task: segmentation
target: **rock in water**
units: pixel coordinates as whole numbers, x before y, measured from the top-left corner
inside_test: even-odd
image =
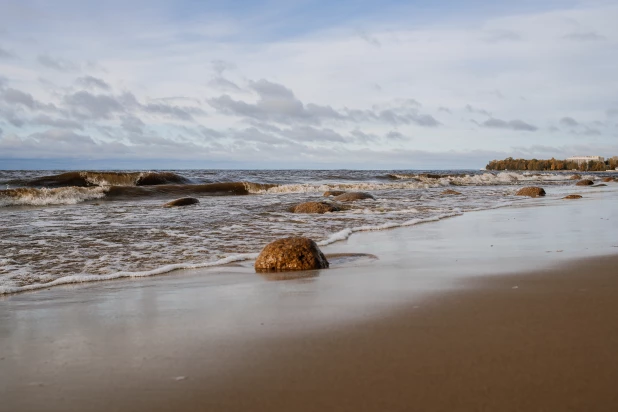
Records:
[[[583,180],[578,181],[580,182],[575,183],[575,186],[590,186],[594,184],[593,180],[585,179]]]
[[[269,244],[262,250],[255,263],[255,270],[258,272],[281,271],[323,269],[329,267],[329,263],[314,241],[310,239],[302,237],[290,237],[277,240]]]
[[[579,180],[583,177],[581,175],[577,174],[576,174],[572,176],[571,175],[570,180]]]
[[[185,206],[199,203],[199,200],[195,198],[188,197],[186,198],[182,198],[171,201],[163,205],[163,207],[169,208],[174,207]]]
[[[573,194],[571,195],[569,195],[563,198],[564,199],[581,199],[582,197],[581,195]]]
[[[328,191],[324,192],[323,196],[325,197],[334,196],[338,196],[343,194],[347,192],[343,191],[337,190],[331,190],[333,191]]]
[[[529,197],[545,196],[545,192],[543,188],[537,187],[524,187],[517,192],[516,195],[521,196],[531,196]]]
[[[340,210],[340,208],[332,204],[324,202],[305,202],[295,206],[290,210],[294,213],[322,214],[328,212],[335,212]]]
[[[349,192],[342,194],[335,197],[334,198],[335,201],[341,201],[343,202],[361,200],[367,199],[371,199],[375,200],[375,197],[370,194],[363,192]]]
[[[614,178],[610,177],[605,177],[603,180],[603,182],[613,182],[614,180]]]
[[[440,194],[445,195],[461,195],[462,193],[456,191],[451,189],[446,189],[448,190],[445,190]]]

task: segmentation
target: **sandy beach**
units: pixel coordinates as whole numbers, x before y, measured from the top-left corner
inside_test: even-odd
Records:
[[[73,285],[0,297],[0,394],[3,410],[150,411],[185,410],[230,411],[324,410],[353,411],[455,411],[615,411],[618,404],[618,355],[618,237],[615,187],[591,191],[582,200],[531,199],[523,206],[468,213],[458,217],[412,227],[358,234],[323,249],[326,254],[373,254],[332,258],[332,268],[285,280],[253,273],[250,261],[206,270],[180,271],[160,277]]]

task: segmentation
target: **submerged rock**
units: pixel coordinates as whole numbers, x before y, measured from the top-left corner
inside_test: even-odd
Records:
[[[368,193],[362,192],[346,192],[346,193],[339,195],[335,197],[334,198],[335,201],[341,201],[343,202],[361,200],[367,199],[371,199],[375,200],[375,197]]]
[[[291,212],[294,213],[322,214],[328,212],[334,212],[342,210],[335,205],[329,203],[323,202],[306,202],[297,205],[291,208]]]
[[[576,183],[577,186],[589,186],[594,184],[594,182],[593,181],[588,179],[583,179],[585,180],[581,180]]]
[[[571,175],[570,180],[579,180],[583,177],[581,175],[577,174],[576,174],[572,176]]]
[[[516,195],[521,196],[531,196],[529,197],[545,196],[546,193],[543,188],[539,187],[524,187],[517,192]]]
[[[257,272],[281,271],[304,270],[321,269],[329,267],[329,263],[324,255],[313,240],[302,237],[289,237],[274,241],[266,246],[259,255],[254,266]]]
[[[571,195],[569,195],[563,198],[564,199],[581,199],[582,197],[581,195],[573,194]]]
[[[325,197],[334,196],[338,196],[346,193],[345,191],[337,190],[331,190],[333,191],[328,191],[324,192],[323,196]]]
[[[462,193],[456,191],[451,189],[446,189],[448,190],[445,190],[440,194],[445,195],[462,195]]]
[[[195,198],[189,197],[185,197],[187,198],[182,198],[171,201],[163,205],[163,207],[169,208],[173,207],[177,207],[190,205],[199,203],[199,200]]]

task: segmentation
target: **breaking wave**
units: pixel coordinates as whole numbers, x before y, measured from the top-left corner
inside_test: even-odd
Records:
[[[12,181],[8,184],[29,186],[30,187],[61,187],[118,186],[142,186],[172,184],[189,184],[190,180],[175,173],[169,172],[105,172],[82,171],[78,172],[69,172],[56,175],[45,176],[25,181]]]
[[[75,204],[89,200],[102,199],[105,195],[105,188],[99,187],[88,188],[78,187],[65,187],[63,188],[43,188],[39,189],[33,188],[21,188],[4,190],[0,190],[0,207],[11,206],[20,206],[29,205],[33,206],[64,205]]]
[[[489,186],[512,185],[534,182],[562,182],[571,180],[571,174],[525,174],[505,172],[495,174],[491,173],[475,174],[447,174],[443,175],[435,174],[389,174],[391,182],[373,182],[369,181],[350,183],[319,183],[315,184],[309,183],[277,185],[261,185],[255,184],[248,188],[249,193],[256,194],[315,193],[333,190],[356,191],[397,190],[422,189],[450,186]]]
[[[0,207],[11,206],[28,206],[66,205],[75,204],[91,200],[126,200],[144,198],[167,198],[175,196],[232,196],[262,193],[277,186],[273,184],[264,184],[244,182],[233,182],[229,183],[215,183],[186,185],[176,185],[172,184],[147,186],[104,186],[82,187],[76,186],[52,188],[21,188],[0,190]]]
[[[412,180],[420,182],[438,181],[445,182],[449,182],[456,185],[488,185],[515,184],[519,182],[542,181],[554,181],[559,182],[561,181],[572,180],[573,174],[563,173],[536,173],[526,172],[522,173],[510,172],[503,172],[493,173],[488,172],[479,174],[437,174],[423,173],[419,174],[415,173],[390,173],[385,176],[392,180]]]

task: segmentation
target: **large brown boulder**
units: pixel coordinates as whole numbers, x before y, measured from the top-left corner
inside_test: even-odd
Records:
[[[524,187],[517,192],[516,195],[521,196],[531,196],[529,197],[545,196],[545,192],[543,188],[537,187]]]
[[[461,195],[462,193],[456,191],[451,189],[446,189],[448,190],[445,190],[440,194],[445,195]]]
[[[589,186],[594,184],[594,182],[593,181],[588,179],[583,179],[585,180],[581,180],[576,183],[577,186]]]
[[[177,207],[190,205],[199,203],[199,200],[195,198],[187,197],[186,198],[182,198],[171,201],[163,205],[163,207],[169,208],[173,207]]]
[[[371,199],[375,200],[375,197],[368,193],[362,192],[349,192],[342,194],[335,197],[334,198],[335,201],[341,201],[343,202],[361,200],[367,199]]]
[[[266,246],[259,255],[254,265],[256,272],[304,270],[321,269],[329,267],[329,263],[314,241],[310,239],[302,237],[289,237],[274,241]]]
[[[332,191],[328,191],[324,192],[323,196],[325,197],[334,196],[338,196],[343,194],[347,192],[339,190],[330,190]]]
[[[294,213],[322,214],[328,212],[334,212],[342,210],[335,205],[329,203],[323,202],[306,202],[297,205],[291,208],[291,212]]]

